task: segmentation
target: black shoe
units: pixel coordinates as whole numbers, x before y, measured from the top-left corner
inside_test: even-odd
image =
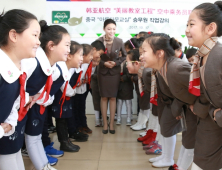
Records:
[[[61,142],[60,143],[60,150],[68,152],[78,152],[79,151],[79,147],[76,145],[71,144],[71,142],[69,141],[63,141]]]
[[[88,135],[81,132],[77,132],[73,133],[73,134],[69,136],[70,140],[73,141],[84,142],[88,140]]]
[[[110,125],[108,125],[109,131],[109,133],[114,134],[115,134],[115,130],[110,130]]]
[[[115,134],[115,130],[109,130],[109,133],[114,134]]]
[[[79,146],[72,143],[71,140],[68,139],[68,141],[70,144],[71,145],[80,149],[80,147]]]
[[[104,134],[107,134],[108,133],[108,129],[106,130],[102,130],[103,135]]]
[[[56,132],[56,127],[55,126],[51,126],[49,127],[48,128],[48,133],[52,133]]]

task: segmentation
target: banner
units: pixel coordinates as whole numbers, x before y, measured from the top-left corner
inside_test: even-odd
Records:
[[[47,1],[47,10],[46,15],[48,24],[59,24],[65,27],[69,32],[72,38],[92,38],[96,39],[104,34],[103,28],[103,24],[106,19],[110,18],[116,21],[117,27],[116,34],[115,36],[125,39],[133,37],[141,31],[145,31],[147,32],[152,31],[156,33],[165,33],[178,39],[178,40],[183,42],[185,38],[185,30],[189,15],[194,7],[199,4],[194,2],[187,4],[188,3],[174,2],[169,3],[161,2],[146,2],[148,1],[140,2],[84,2],[62,1]]]

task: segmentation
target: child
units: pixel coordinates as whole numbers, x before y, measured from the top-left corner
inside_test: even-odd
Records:
[[[95,115],[95,121],[96,127],[100,127],[101,126],[100,115],[101,117],[100,102],[101,98],[100,96],[98,84],[97,77],[97,67],[100,61],[100,56],[105,53],[105,48],[104,44],[100,41],[96,40],[90,45],[93,47],[93,51],[92,68],[91,78],[90,87],[88,83],[87,86],[88,92],[90,88],[91,89],[91,93],[93,98],[93,102]]]
[[[121,124],[121,116],[122,106],[124,102],[125,102],[127,113],[127,118],[126,125],[131,126],[131,120],[132,106],[133,92],[134,86],[133,88],[133,83],[131,80],[131,76],[128,71],[126,67],[126,61],[121,64],[121,77],[119,86],[118,90],[117,99],[117,120],[116,124],[119,125]]]
[[[38,94],[35,98],[36,104],[35,103],[28,113],[28,118],[25,131],[25,137],[27,150],[30,158],[36,169],[41,169],[46,166],[48,166],[48,160],[45,153],[41,139],[41,136],[44,124],[45,116],[46,116],[45,111],[45,107],[51,104],[54,98],[53,94],[54,95],[59,89],[65,81],[68,81],[68,76],[66,76],[58,65],[56,65],[56,62],[61,61],[66,61],[70,50],[70,37],[66,29],[60,26],[55,25],[49,27],[45,21],[40,21],[41,31],[42,32],[40,37],[41,45],[42,49],[38,49],[38,52],[36,57],[39,61],[44,74],[48,75],[49,73],[53,73],[53,75],[49,75],[45,86],[38,92],[44,96],[41,100]],[[30,86],[34,86],[31,83]]]
[[[20,150],[23,144],[24,136],[24,129],[26,121],[26,115],[27,109],[31,106],[27,105],[26,109],[23,105],[27,104],[27,98],[29,101],[29,96],[25,92],[26,86],[25,88],[26,81],[34,71],[35,67],[29,67],[29,65],[24,65],[20,60],[27,58],[34,58],[36,54],[36,51],[40,44],[40,42],[38,38],[40,34],[40,27],[36,17],[32,14],[26,11],[22,10],[15,9],[6,12],[3,16],[3,12],[0,16],[0,94],[1,98],[0,103],[1,110],[0,119],[0,169],[3,170],[13,169],[14,170],[25,170],[23,161]],[[18,111],[19,106],[20,110]]]
[[[194,62],[195,55],[197,51],[197,49],[193,48],[189,49],[186,51],[186,56],[189,62],[193,64]]]
[[[126,59],[127,64],[127,68],[130,74],[136,74],[139,76],[134,80],[136,89],[137,95],[139,99],[140,109],[140,111],[137,123],[131,126],[132,129],[135,130],[141,130],[146,128],[146,124],[148,120],[149,116],[150,103],[148,102],[149,96],[150,94],[143,88],[144,82],[143,84],[143,80],[146,76],[148,74],[151,72],[151,69],[144,69],[141,62],[139,60],[139,55],[140,57],[139,50],[140,49],[136,49],[129,51],[127,54],[127,61]]]
[[[135,38],[131,38],[131,39],[125,42],[124,45],[126,52],[127,52],[136,48],[139,48],[140,43],[139,45],[139,40]]]
[[[176,49],[175,50],[175,57],[179,58],[186,62],[188,62],[188,61],[185,55],[182,50],[182,43],[177,41],[177,46],[172,48],[178,48]],[[179,44],[179,49],[178,47]]]
[[[90,81],[92,69],[92,65],[91,61],[93,58],[93,47],[87,44],[82,44],[83,48],[83,63],[81,66],[81,67],[83,71],[81,75],[81,83],[77,86],[76,91],[76,96],[75,94],[73,103],[75,104],[74,107],[74,113],[76,121],[76,128],[80,130],[79,131],[84,133],[91,134],[92,132],[92,130],[88,127],[87,122],[86,113],[86,103],[87,87],[86,83],[89,83]],[[88,80],[86,75],[90,75],[89,79],[88,77]]]
[[[152,85],[151,99],[153,103],[159,98],[163,101],[165,105],[161,115],[159,115],[160,122],[161,132],[163,136],[162,149],[162,155],[158,157],[150,159],[150,162],[153,162],[152,166],[157,167],[165,167],[173,164],[169,169],[174,169],[179,167],[180,170],[184,169],[188,169],[193,160],[193,156],[195,140],[196,128],[196,124],[197,120],[195,115],[188,109],[188,106],[193,104],[196,100],[196,96],[192,95],[187,92],[189,81],[189,75],[191,67],[189,63],[185,62],[180,59],[175,57],[175,49],[178,49],[179,45],[177,41],[173,38],[171,38],[165,34],[161,33],[157,34],[153,34],[146,39],[143,44],[143,54],[141,60],[145,63],[144,66],[157,70],[157,76],[152,75],[152,82],[154,82]],[[173,166],[174,162],[173,158],[176,140],[176,133],[181,131],[181,124],[183,129],[182,138],[182,144],[180,153],[177,164],[174,165]],[[154,87],[158,84],[158,97]],[[159,107],[161,107],[158,102],[157,103]],[[179,120],[183,121],[182,124]],[[185,123],[187,127],[183,125]]]
[[[197,96],[197,99],[193,106],[189,108],[198,116],[198,120],[196,136],[194,158],[192,170],[211,169],[221,169],[222,165],[222,135],[221,112],[222,104],[221,99],[222,95],[221,90],[221,53],[222,45],[218,41],[218,37],[222,36],[222,1],[218,1],[213,4],[211,3],[203,3],[194,8],[189,17],[187,24],[186,35],[188,38],[189,45],[198,48],[197,54],[194,58],[194,63],[190,72],[189,92]]]
[[[73,41],[71,41],[70,52],[66,62],[58,62],[58,65],[62,68],[67,69],[68,74],[71,78],[66,88],[66,81],[63,85],[59,91],[55,94],[55,98],[52,105],[52,113],[56,120],[56,127],[57,131],[58,139],[60,143],[60,149],[64,151],[71,152],[75,152],[79,151],[79,147],[78,149],[75,145],[70,145],[71,141],[70,143],[68,136],[68,131],[66,122],[71,116],[72,118],[72,103],[73,97],[76,93],[76,88],[77,84],[81,81],[78,79],[79,75],[80,74],[76,73],[74,68],[79,68],[82,62],[83,58],[82,59],[83,51],[82,46],[79,44]],[[66,90],[65,98],[64,102],[61,102],[63,95],[64,90]],[[79,139],[77,139],[77,141],[82,141]]]

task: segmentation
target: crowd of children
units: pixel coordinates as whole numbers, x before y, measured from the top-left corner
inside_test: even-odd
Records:
[[[222,168],[222,132],[221,109],[222,105],[220,97],[222,88],[221,79],[221,52],[222,46],[218,39],[222,34],[222,0],[214,3],[203,3],[193,9],[187,22],[186,34],[190,48],[183,52],[181,43],[174,38],[163,33],[143,32],[123,43],[122,39],[115,37],[116,23],[111,19],[107,19],[104,24],[105,35],[90,44],[80,44],[71,40],[69,33],[64,27],[56,25],[48,26],[45,20],[38,22],[34,15],[24,10],[14,9],[0,15],[0,109],[0,170],[25,170],[21,154],[29,156],[36,170],[56,170],[52,166],[58,162],[57,157],[63,156],[65,152],[78,152],[80,147],[72,143],[76,141],[83,142],[87,141],[92,131],[87,125],[86,108],[86,99],[90,91],[92,97],[95,115],[95,127],[103,127],[102,134],[115,134],[114,121],[116,112],[116,125],[122,125],[122,107],[125,102],[127,116],[126,125],[135,131],[145,130],[136,141],[141,142],[146,154],[161,155],[148,160],[152,166],[158,168],[169,167],[169,170],[187,170],[192,163],[192,170],[218,170]],[[176,135],[182,131],[182,144],[178,160],[174,164],[174,154],[176,143]],[[132,103],[134,88],[137,95],[138,109],[137,122],[132,125],[133,114]],[[60,150],[55,149],[49,137],[49,132],[56,132],[60,146]],[[51,117],[55,117],[55,126],[54,128]],[[106,116],[109,107],[110,117]]]

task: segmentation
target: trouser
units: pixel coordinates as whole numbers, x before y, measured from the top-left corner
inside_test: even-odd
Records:
[[[41,138],[42,135],[41,134],[37,136],[32,136],[25,134],[25,137],[26,145],[29,157],[31,160],[36,170],[41,170],[48,164],[48,160],[46,156],[45,150],[44,150]]]
[[[0,170],[25,170],[25,169],[21,153],[21,151],[20,149],[17,153],[5,155],[0,155]]]

